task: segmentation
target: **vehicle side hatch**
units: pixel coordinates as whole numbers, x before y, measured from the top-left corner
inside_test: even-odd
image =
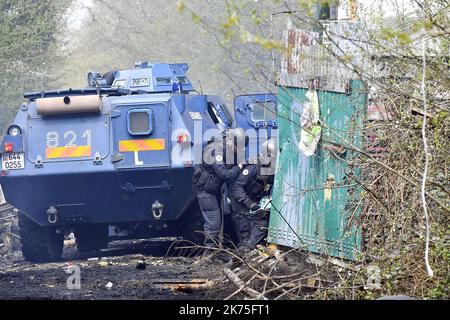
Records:
[[[170,168],[170,138],[169,110],[165,102],[132,102],[128,103],[123,103],[113,106],[112,116],[113,138],[114,151],[112,160],[117,170],[122,189],[156,188],[160,188],[164,185],[170,186],[172,182],[171,174],[167,173],[170,171],[163,168]],[[159,168],[163,170],[153,170]]]
[[[276,138],[278,129],[277,120],[277,97],[273,94],[265,93],[263,94],[241,95],[236,97],[234,102],[236,127],[243,128],[247,133],[249,140],[249,144],[247,150],[247,157],[250,158],[257,156],[260,152],[262,143],[271,138]]]

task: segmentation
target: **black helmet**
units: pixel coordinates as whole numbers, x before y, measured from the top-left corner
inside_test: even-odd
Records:
[[[265,166],[273,165],[272,164],[272,160],[276,158],[277,154],[277,148],[276,141],[272,138],[263,143],[262,146],[262,151],[258,158],[260,163]]]

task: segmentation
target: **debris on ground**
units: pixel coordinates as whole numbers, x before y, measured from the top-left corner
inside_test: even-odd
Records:
[[[139,261],[138,263],[137,261],[136,268],[136,269],[141,270],[145,270],[146,268],[146,262],[144,261]]]
[[[230,252],[234,256],[232,261],[223,268],[224,277],[220,280],[225,284],[226,300],[235,299],[275,300],[282,299],[304,299],[313,292],[320,289],[328,283],[332,283],[332,279],[335,275],[335,273],[325,268],[325,266],[320,267],[309,262],[308,258],[309,254],[299,250],[287,249],[282,250],[273,245],[266,246],[259,246],[254,250],[242,256],[235,252]]]
[[[117,241],[110,243],[108,250],[90,254],[82,254],[77,252],[76,247],[66,247],[61,262],[33,264],[24,260],[19,250],[0,257],[0,299],[188,299],[223,299],[223,294],[215,289],[221,278],[221,266],[210,262],[193,265],[200,258],[173,255],[169,256],[155,255],[152,246],[145,243],[130,247],[126,241]],[[69,266],[78,266],[80,273],[80,289],[68,289],[68,278],[75,275],[66,272]]]
[[[17,211],[13,207],[8,204],[4,202],[5,203],[0,204],[0,256],[7,254],[20,249],[19,237],[18,233],[17,216]]]
[[[109,290],[113,287],[113,283],[112,282],[108,282],[105,286],[107,290]]]
[[[151,283],[155,286],[161,286],[168,289],[176,291],[187,292],[200,291],[204,291],[212,289],[217,283],[217,281],[208,279],[193,279],[187,280],[177,279],[173,280],[167,279],[161,279]]]

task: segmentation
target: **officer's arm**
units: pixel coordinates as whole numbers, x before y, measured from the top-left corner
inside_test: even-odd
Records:
[[[227,169],[225,164],[219,163],[220,164],[215,164],[212,166],[215,173],[220,180],[224,182],[230,181],[234,180],[239,173],[241,169],[237,166],[236,166],[229,170]]]
[[[241,172],[238,176],[233,184],[232,189],[232,194],[235,200],[243,204],[249,209],[255,204],[248,196],[245,190],[245,187],[249,181],[251,173],[252,172],[248,172],[246,176]]]

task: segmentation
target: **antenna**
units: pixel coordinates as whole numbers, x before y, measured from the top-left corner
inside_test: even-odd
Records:
[[[203,94],[203,90],[201,82],[201,80],[199,80],[200,92],[202,96]]]

